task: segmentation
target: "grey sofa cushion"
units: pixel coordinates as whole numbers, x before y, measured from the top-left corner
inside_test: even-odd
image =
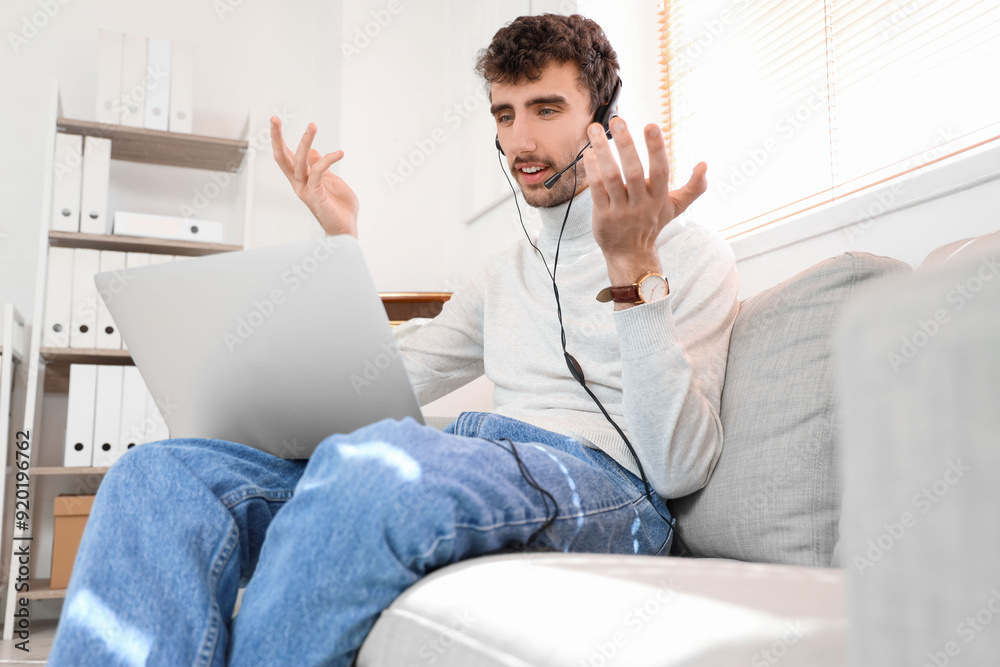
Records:
[[[911,270],[908,264],[892,259],[853,251],[819,263],[788,280],[742,302],[732,333],[721,410],[725,439],[722,455],[707,486],[694,494],[672,501],[669,507],[678,521],[678,531],[690,555],[797,565],[830,566],[838,536],[840,492],[835,443],[836,429],[830,335],[845,305],[867,283],[891,273]]]

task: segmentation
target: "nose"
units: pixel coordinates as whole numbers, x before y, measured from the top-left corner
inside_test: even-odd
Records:
[[[510,132],[508,137],[509,147],[507,151],[509,155],[515,156],[520,154],[535,152],[537,147],[533,131],[526,119],[521,119],[515,118],[511,125]]]

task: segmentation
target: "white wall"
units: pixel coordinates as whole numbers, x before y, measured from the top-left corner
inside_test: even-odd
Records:
[[[509,201],[484,216],[476,214],[510,192],[493,149],[494,128],[484,87],[472,72],[477,51],[488,43],[497,28],[527,10],[528,2],[494,3],[423,2],[418,5],[399,0],[390,22],[365,44],[366,28],[391,5],[384,0],[365,0],[344,4],[342,40],[356,49],[342,59],[341,133],[345,155],[340,172],[360,198],[359,236],[380,291],[451,291],[453,278],[478,265],[489,251],[512,242],[521,229],[508,219],[514,203]]]
[[[782,281],[817,262],[850,250],[859,250],[902,260],[916,268],[933,249],[956,240],[1000,230],[1000,146],[982,148],[921,169],[900,180],[818,210],[786,223],[735,239],[731,243],[736,255],[740,282],[740,298],[746,298]]]
[[[194,46],[193,124],[195,133],[237,138],[252,106],[256,110],[251,148],[258,150],[255,174],[252,243],[258,245],[295,240],[317,233],[319,227],[294,195],[272,159],[267,132],[269,115],[281,114],[296,137],[311,119],[325,129],[324,139],[336,142],[339,129],[339,68],[340,0],[295,0],[279,3],[189,0],[153,3],[106,0],[51,2],[60,9],[49,19],[36,0],[4,0],[0,14],[5,39],[0,51],[0,146],[0,302],[14,302],[28,320],[32,318],[36,261],[39,240],[45,137],[53,129],[46,126],[49,80],[58,79],[65,117],[94,120],[98,29],[103,29],[174,40],[190,40]],[[113,162],[109,204],[116,209],[178,215],[180,205],[193,203],[197,192],[212,180],[205,171]],[[235,224],[239,194],[235,179],[200,217],[227,221],[226,239],[238,243],[243,236]],[[11,32],[30,35],[27,43],[14,48],[6,36]]]

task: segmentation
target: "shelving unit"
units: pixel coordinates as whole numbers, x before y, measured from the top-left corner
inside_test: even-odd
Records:
[[[226,244],[178,240],[174,241],[162,239],[69,232],[50,230],[48,234],[49,245],[54,247],[81,248],[127,252],[159,253],[189,256],[200,256],[224,252],[240,250],[242,246]]]
[[[24,362],[27,357],[27,333],[23,317],[10,303],[3,307],[1,316],[2,336],[0,340],[0,461],[4,462],[6,473],[0,477],[0,535],[6,536],[9,531],[8,525],[9,517],[13,519],[15,511],[15,488],[7,483],[17,469],[18,455],[18,442],[23,440],[15,429],[19,425],[12,422],[12,416],[19,414],[24,405],[26,391],[25,384]],[[0,541],[6,554],[8,545]]]
[[[112,142],[111,160],[125,161],[238,173],[242,167],[248,144],[246,140],[238,140],[125,126],[104,124],[98,122],[63,118],[60,114],[56,121],[56,131],[68,134],[109,138]]]
[[[95,467],[30,466],[38,457],[42,418],[41,411],[43,392],[68,391],[68,366],[75,363],[129,365],[133,362],[127,350],[118,350],[42,347],[48,252],[48,247],[61,247],[196,256],[240,250],[248,244],[250,211],[252,206],[253,152],[249,150],[249,137],[253,136],[253,111],[249,113],[239,140],[111,125],[63,117],[58,81],[52,80],[47,125],[52,130],[47,136],[42,192],[41,229],[37,267],[34,318],[28,349],[23,428],[31,432],[27,454],[29,516],[25,527],[7,527],[2,518],[2,590],[5,594],[3,640],[13,639],[14,614],[21,598],[29,600],[64,598],[65,589],[51,589],[48,579],[33,576],[40,558],[46,555],[37,551],[38,540],[34,540],[37,525],[34,478],[63,479],[101,477],[109,468]],[[242,245],[54,231],[50,229],[56,132],[111,139],[111,160],[238,173],[233,182],[243,193],[238,205]],[[14,552],[19,544],[34,544],[28,564],[28,591],[16,591],[19,565]],[[6,461],[4,482],[18,471],[11,461]]]
[[[23,402],[24,396],[21,367],[26,356],[25,344],[27,339],[24,320],[20,313],[10,304],[5,304],[0,315],[0,323],[2,334],[0,338],[0,459],[11,473],[16,469],[16,453],[18,437],[11,422],[11,415],[17,413],[16,403]],[[4,511],[0,518],[0,534],[6,534],[8,517],[13,515],[13,506],[8,510],[4,501],[8,494],[7,481],[8,475],[4,474],[0,479],[0,511]]]
[[[43,327],[41,323],[45,309],[48,248],[59,247],[197,256],[240,250],[249,246],[249,220],[252,201],[253,152],[248,150],[248,137],[252,136],[252,111],[242,132],[244,139],[236,140],[109,125],[63,118],[57,82],[52,81],[48,126],[53,129],[47,138],[41,214],[42,233],[39,246],[34,310],[35,326],[31,327],[23,406],[23,427],[32,433],[27,450],[29,481],[29,515],[26,528],[7,529],[1,516],[2,556],[0,571],[4,576],[0,588],[5,594],[3,640],[12,640],[14,614],[21,598],[28,600],[60,599],[65,596],[65,589],[51,589],[49,579],[33,576],[38,559],[51,554],[36,552],[38,541],[33,539],[37,529],[34,478],[88,480],[88,486],[95,490],[108,467],[74,467],[30,465],[38,459],[42,418],[42,401],[44,393],[64,393],[68,391],[70,364],[131,365],[133,361],[127,350],[42,347]],[[56,132],[107,137],[112,141],[111,159],[237,173],[243,194],[240,204],[243,244],[239,245],[54,231],[49,229],[53,183],[53,167]],[[435,317],[451,293],[394,293],[381,294],[390,321],[397,323],[416,317]],[[17,544],[33,543],[26,591],[15,591],[18,572],[15,551]],[[0,486],[18,470],[8,459]],[[13,515],[5,510],[4,517]]]

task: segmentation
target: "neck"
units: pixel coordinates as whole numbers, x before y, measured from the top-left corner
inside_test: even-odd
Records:
[[[551,250],[555,249],[568,207],[569,215],[563,232],[560,253],[568,249],[593,246],[592,211],[592,200],[590,188],[586,187],[570,200],[557,206],[537,209],[542,222],[542,227],[539,237],[540,248]]]

